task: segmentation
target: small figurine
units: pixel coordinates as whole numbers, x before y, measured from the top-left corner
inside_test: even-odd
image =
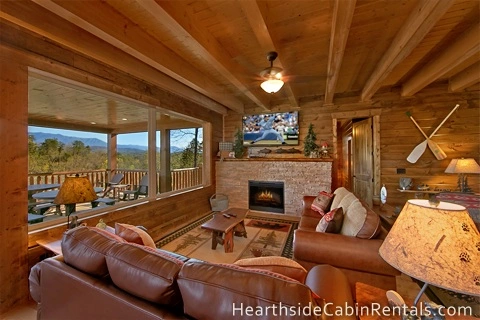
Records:
[[[72,217],[68,227],[69,229],[73,229],[77,227],[78,225],[78,218],[76,215]]]
[[[328,143],[325,141],[324,140],[321,144],[319,152],[321,157],[324,158],[330,157],[329,156],[329,150]]]
[[[107,225],[106,224],[103,220],[104,219],[100,219],[96,226],[98,228],[102,229],[106,229]]]

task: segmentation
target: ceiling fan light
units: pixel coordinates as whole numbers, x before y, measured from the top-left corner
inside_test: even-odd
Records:
[[[261,87],[265,92],[270,93],[275,93],[279,91],[282,87],[284,83],[282,80],[274,79],[269,79],[261,83]]]

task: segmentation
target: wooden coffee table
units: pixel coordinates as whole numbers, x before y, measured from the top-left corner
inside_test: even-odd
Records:
[[[215,214],[212,219],[201,225],[202,228],[212,231],[212,250],[216,250],[217,244],[223,245],[226,253],[233,252],[234,244],[233,239],[233,235],[247,237],[247,235],[244,223],[244,219],[249,211],[248,209],[236,208],[230,208],[226,210]],[[231,214],[236,215],[229,218],[224,217],[223,214]]]

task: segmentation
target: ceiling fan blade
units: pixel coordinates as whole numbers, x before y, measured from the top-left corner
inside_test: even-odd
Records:
[[[411,163],[416,163],[419,158],[421,157],[425,150],[427,146],[427,140],[426,140],[419,144],[415,147],[407,158],[407,162],[408,161]]]
[[[433,153],[437,160],[442,160],[447,158],[447,157],[446,153],[442,150],[438,144],[433,141],[429,139],[428,140],[428,145],[430,149]]]

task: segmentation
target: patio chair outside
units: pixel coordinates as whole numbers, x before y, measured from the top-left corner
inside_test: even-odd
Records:
[[[123,192],[123,196],[122,200],[137,200],[140,195],[147,196],[148,194],[148,174],[145,174],[140,181],[139,184],[138,188],[134,190],[124,190]],[[133,195],[133,198],[130,197]]]
[[[110,181],[105,184],[105,189],[103,193],[102,197],[105,197],[110,191],[114,190],[115,186],[119,185],[123,180],[124,178],[124,174],[122,173],[116,173],[110,180]]]

